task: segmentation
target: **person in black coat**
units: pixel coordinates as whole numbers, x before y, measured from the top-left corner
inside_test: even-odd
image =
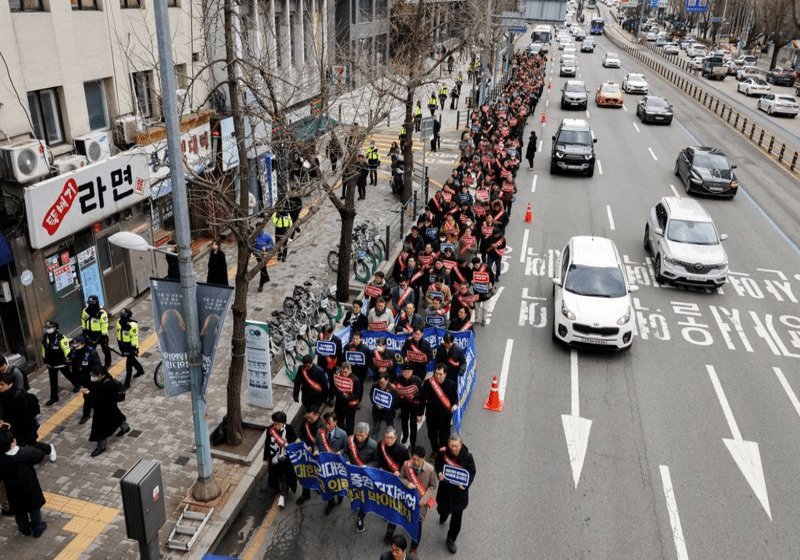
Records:
[[[440,449],[435,462],[435,468],[440,481],[436,498],[439,523],[444,524],[450,516],[451,518],[446,540],[446,544],[450,552],[454,554],[458,551],[455,542],[460,531],[461,527],[463,511],[467,508],[469,501],[469,488],[474,481],[476,470],[474,459],[458,434],[454,432],[449,438],[447,446]],[[445,464],[460,468],[467,472],[469,478],[467,484],[455,484],[445,479],[443,472]]]
[[[457,387],[455,383],[446,378],[446,369],[444,365],[438,364],[435,369],[433,376],[424,381],[420,397],[420,401],[425,405],[426,422],[431,448],[434,453],[446,444],[454,411],[458,403],[458,396]],[[437,385],[440,391],[436,389]]]
[[[458,387],[459,378],[466,372],[466,362],[465,355],[462,349],[454,343],[455,338],[451,332],[444,335],[442,343],[436,350],[436,363],[444,365],[447,373],[446,378],[452,380]]]
[[[355,423],[355,416],[363,396],[363,385],[360,379],[354,375],[352,366],[349,362],[344,361],[339,368],[339,372],[333,375],[333,381],[331,385],[332,395],[335,399],[335,403],[334,410],[337,416],[342,422],[342,427],[348,435],[353,435]]]
[[[356,170],[357,174],[356,179],[356,183],[358,191],[358,200],[365,200],[367,181],[369,173],[369,169],[366,163],[365,157],[362,153],[357,156]]]
[[[303,357],[302,362],[294,381],[293,398],[294,402],[302,402],[302,404],[307,411],[313,408],[319,408],[323,406],[328,398],[328,381],[324,371],[318,366],[313,364],[313,358],[310,354]],[[301,396],[302,389],[302,398],[299,400]]]
[[[406,552],[408,546],[407,539],[402,535],[398,534],[393,536],[390,542],[391,550],[383,553],[381,555],[379,560],[413,560],[417,557],[413,555],[408,555]]]
[[[102,368],[96,367],[91,370],[91,380],[88,388],[84,387],[81,391],[93,402],[94,412],[89,440],[96,443],[96,448],[92,451],[91,456],[95,457],[105,452],[107,445],[107,440],[116,430],[119,437],[131,431],[125,416],[118,407],[116,381]]]
[[[365,383],[368,375],[368,367],[370,359],[370,353],[368,348],[362,339],[362,331],[354,328],[351,333],[351,340],[343,349],[345,359],[352,367],[352,373],[358,378],[362,385]]]
[[[357,299],[352,302],[352,309],[346,312],[345,316],[341,324],[346,327],[348,326],[355,330],[363,331],[368,330],[369,326],[368,320],[365,314],[362,313],[362,301]]]
[[[289,488],[296,493],[297,481],[287,450],[288,444],[293,443],[297,439],[292,425],[288,425],[286,413],[282,411],[276,411],[271,416],[273,424],[267,428],[263,460],[264,464],[268,466],[268,485],[279,493],[278,504],[282,509],[285,505],[285,496]]]
[[[529,138],[528,145],[525,155],[529,165],[529,170],[532,170],[534,166],[534,160],[537,148],[538,143],[537,136],[535,130],[532,130]]]
[[[227,264],[224,252],[220,248],[218,242],[214,241],[211,246],[211,250],[209,255],[207,279],[206,283],[228,286]]]
[[[37,448],[30,446],[19,446],[12,432],[3,430],[0,434],[0,478],[4,483],[10,506],[14,514],[19,531],[25,535],[39,538],[48,526],[42,519],[41,509],[46,501],[39,483],[34,466],[42,461],[45,454]]]
[[[24,389],[15,385],[15,377],[13,373],[7,370],[0,377],[0,405],[3,427],[10,429],[19,445],[31,446],[36,448],[43,453],[49,456],[51,461],[56,461],[56,452],[53,445],[37,442],[39,425],[36,416],[37,412],[32,407],[31,395]],[[33,396],[33,403],[38,403]]]
[[[399,407],[399,397],[388,381],[388,373],[379,373],[370,390],[370,401],[372,404],[372,433],[380,433],[380,429],[383,422],[388,426],[393,426],[396,411]],[[385,406],[376,399],[376,391],[381,391],[389,394],[391,401],[390,406]]]

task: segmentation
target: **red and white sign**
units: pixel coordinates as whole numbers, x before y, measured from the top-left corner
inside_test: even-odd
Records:
[[[472,279],[474,283],[478,283],[489,284],[489,272],[473,272],[473,276]]]
[[[334,377],[334,383],[335,387],[344,393],[351,393],[353,390],[353,379],[351,378],[336,374]]]

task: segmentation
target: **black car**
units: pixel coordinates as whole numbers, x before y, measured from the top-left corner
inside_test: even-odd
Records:
[[[767,82],[782,86],[792,86],[794,83],[794,71],[789,68],[775,67],[766,73],[766,79]]]
[[[589,176],[593,176],[595,165],[595,158],[594,145],[596,139],[586,120],[569,118],[562,120],[556,133],[552,138],[550,173],[555,174],[561,171],[575,171],[583,173]]]
[[[643,123],[661,123],[669,125],[672,121],[673,117],[673,109],[669,101],[662,97],[647,95],[641,99],[637,105],[636,112],[637,115]]]
[[[733,171],[736,165],[731,164],[723,152],[717,148],[707,147],[687,147],[678,154],[675,166],[675,175],[680,176],[685,184],[686,192],[733,198],[738,190],[738,181]]]

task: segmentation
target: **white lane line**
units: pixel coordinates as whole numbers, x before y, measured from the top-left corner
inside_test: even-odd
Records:
[[[604,174],[603,173],[602,166],[599,160],[597,160],[596,163],[597,168],[600,175]]]
[[[635,123],[636,122],[632,123],[637,132],[640,132],[640,130],[637,124]]]
[[[800,402],[786,379],[781,369],[777,367],[773,367],[774,372],[778,378],[784,390],[785,391],[798,415],[800,417]]]
[[[655,161],[658,161],[658,159],[652,149],[653,148],[648,147],[648,152],[649,150],[650,154]]]
[[[579,382],[578,359],[578,355],[576,349],[570,349],[570,356],[571,382],[571,415],[576,417],[580,416],[579,404],[580,400],[579,395]]]
[[[669,186],[673,193],[675,197],[680,198],[680,195],[677,190],[673,184],[670,184]]]
[[[527,247],[529,236],[529,229],[526,228],[523,233],[522,248],[520,254],[520,263],[524,263],[527,251]]]
[[[611,230],[615,230],[615,226],[612,213],[610,206],[611,205],[606,205],[607,214],[610,228]]]
[[[543,144],[543,140],[540,140],[538,143],[537,148],[537,152],[541,152],[542,150]]]
[[[626,106],[623,104],[622,106],[623,110],[627,112],[628,111]]]
[[[503,359],[498,391],[501,403],[505,401],[504,397],[506,389],[507,381],[510,365],[511,355],[513,347],[513,339],[507,339],[504,357]]]
[[[716,393],[725,417],[731,431],[734,440],[743,440],[742,436],[732,412],[731,408],[723,391],[714,367],[710,365],[706,365],[707,370]]]
[[[586,112],[586,118],[589,119],[590,117],[590,113],[587,107]]]
[[[549,105],[549,97],[545,104],[545,107],[548,107]]]
[[[676,501],[670,475],[669,468],[665,465],[660,465],[659,468],[670,522],[672,529],[672,533],[678,560],[688,560],[688,553],[683,533]]]
[[[534,175],[533,179],[532,184],[531,192],[534,193],[536,192],[537,181],[538,179],[538,175]]]

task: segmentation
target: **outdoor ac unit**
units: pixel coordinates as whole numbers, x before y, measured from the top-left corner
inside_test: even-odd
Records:
[[[48,174],[50,170],[45,146],[40,140],[24,140],[0,147],[0,154],[2,158],[2,166],[6,179],[20,183],[28,182]]]
[[[191,96],[188,89],[176,89],[177,104],[178,110],[181,114],[187,114],[191,112]]]
[[[87,165],[87,160],[83,155],[71,154],[69,155],[61,156],[54,159],[53,164],[58,174],[62,174],[74,171]]]
[[[119,118],[115,120],[117,138],[124,144],[132,144],[136,143],[137,133],[141,132],[144,128],[144,124],[142,118],[137,116],[130,115]]]
[[[75,147],[77,152],[85,156],[89,163],[95,163],[109,158],[111,154],[110,138],[107,132],[96,132],[75,138]]]

